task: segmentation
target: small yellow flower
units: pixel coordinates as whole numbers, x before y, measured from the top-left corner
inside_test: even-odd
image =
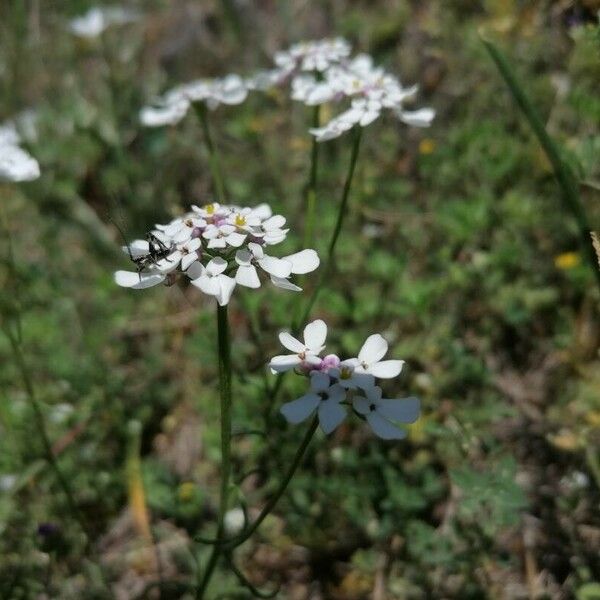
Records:
[[[181,502],[189,502],[194,496],[196,488],[196,484],[192,482],[184,482],[179,486],[178,491],[178,496]]]
[[[429,138],[425,138],[420,141],[419,146],[419,153],[425,155],[430,155],[435,151],[436,147],[436,142]]]
[[[571,269],[579,265],[580,261],[580,257],[578,253],[574,252],[566,252],[560,254],[555,257],[554,262],[556,268],[563,270]]]

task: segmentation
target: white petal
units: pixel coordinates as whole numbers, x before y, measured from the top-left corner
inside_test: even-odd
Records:
[[[428,108],[424,108],[416,111],[409,111],[399,110],[397,113],[398,117],[405,123],[411,126],[420,127],[429,127],[435,116],[435,110]]]
[[[306,325],[303,334],[306,347],[313,352],[318,354],[323,349],[327,334],[327,326],[323,320],[316,320]]]
[[[247,249],[242,249],[237,251],[236,250],[235,259],[238,265],[243,266],[249,266],[251,263],[252,255]]]
[[[224,306],[228,304],[234,289],[236,287],[236,283],[235,279],[226,275],[219,275],[216,279],[218,280],[219,288],[219,293],[217,296],[217,300],[220,306]]]
[[[213,296],[217,296],[220,292],[220,287],[216,277],[210,277],[204,274],[196,279],[192,280],[192,285],[197,287],[206,294]]]
[[[269,364],[269,369],[270,367],[272,373],[276,373],[288,371],[294,368],[301,363],[301,360],[297,354],[291,355],[279,355],[272,358]]]
[[[333,400],[327,400],[321,402],[318,409],[319,422],[322,429],[325,434],[329,434],[339,426],[346,416],[346,412],[342,406],[337,402]]]
[[[401,360],[387,360],[370,365],[369,372],[375,377],[386,379],[397,377],[400,373],[405,362]]]
[[[282,345],[287,349],[293,352],[297,353],[301,353],[305,351],[305,345],[298,340],[287,332],[283,332],[279,334],[279,339]]]
[[[235,279],[238,284],[242,286],[255,289],[260,287],[260,281],[256,269],[253,265],[240,265],[236,273]]]
[[[310,415],[320,403],[320,398],[315,394],[308,394],[293,401],[286,403],[281,407],[280,411],[288,422],[295,424],[300,423],[310,416]]]
[[[264,257],[258,260],[258,263],[263,270],[269,274],[281,278],[285,278],[289,277],[292,271],[292,263],[286,260],[275,257],[264,255]]]
[[[388,350],[388,342],[379,334],[375,334],[368,337],[361,349],[358,356],[358,360],[362,363],[372,364],[381,360]]]
[[[146,255],[150,252],[149,245],[148,241],[144,240],[134,240],[127,246],[122,247],[123,251],[128,254],[131,254],[132,257],[135,258]]]
[[[377,412],[375,411],[367,415],[366,418],[374,433],[379,437],[386,440],[406,438],[406,432],[395,426]]]
[[[191,265],[197,260],[197,255],[194,251],[194,253],[188,254],[182,257],[181,262],[181,269],[185,271]]]
[[[202,276],[205,271],[205,269],[200,261],[196,261],[187,269],[186,273],[190,279],[194,280]]]
[[[283,258],[287,261],[291,261],[292,265],[291,272],[295,274],[305,274],[313,271],[320,265],[320,260],[316,251],[311,249],[306,249]]]
[[[262,224],[263,228],[267,231],[273,229],[281,229],[285,224],[286,220],[283,216],[279,215],[275,215],[265,220]]]
[[[240,247],[245,241],[247,236],[238,232],[234,232],[227,235],[226,239],[226,243],[234,247]]]
[[[161,283],[165,280],[166,276],[160,273],[153,273],[141,272],[141,273],[125,271],[117,271],[114,275],[114,279],[118,286],[135,289],[143,289],[155,286]]]
[[[302,291],[302,288],[290,282],[287,279],[278,277],[271,275],[270,278],[273,284],[277,287],[291,291],[298,291],[296,292]]]
[[[272,216],[272,211],[270,207],[267,203],[261,203],[252,209],[251,214],[259,217],[262,221],[267,219]]]
[[[418,419],[420,410],[420,402],[418,398],[414,397],[399,399],[383,399],[378,402],[377,411],[385,418],[406,423],[413,423]]]
[[[0,181],[3,179],[10,181],[19,182],[31,181],[37,179],[40,175],[40,170],[38,162],[30,155],[25,151],[19,147],[6,145],[7,146],[0,146]]]
[[[214,257],[216,258],[211,259],[207,265],[206,269],[209,274],[213,276],[219,275],[225,271],[228,263],[223,258],[219,257]]]
[[[142,124],[148,127],[155,127],[167,125],[173,125],[179,122],[187,113],[189,106],[189,102],[182,100],[175,103],[171,103],[161,107],[146,107],[141,110],[140,115],[140,120]]]

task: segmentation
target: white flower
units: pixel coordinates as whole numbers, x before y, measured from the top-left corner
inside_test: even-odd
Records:
[[[300,101],[309,106],[319,105],[330,101],[334,99],[339,91],[336,78],[328,77],[324,80],[318,80],[312,75],[303,73],[296,76],[292,81],[292,91],[291,96],[293,100]]]
[[[216,298],[222,304],[228,303],[236,284],[249,288],[260,288],[259,269],[267,273],[276,287],[297,291],[301,289],[289,280],[292,275],[309,273],[319,266],[319,257],[313,249],[306,249],[282,258],[270,255],[264,250],[284,240],[288,230],[282,228],[286,219],[280,215],[273,215],[269,206],[263,203],[253,208],[212,203],[201,207],[192,206],[192,211],[165,224],[156,224],[145,240],[137,240],[123,248],[136,266],[136,271],[120,271],[115,274],[115,281],[121,286],[136,289],[143,289],[160,283],[173,284],[184,272],[198,289]]]
[[[329,375],[319,372],[312,372],[311,377],[311,382],[310,386],[311,392],[293,401],[284,404],[281,408],[281,412],[290,423],[297,424],[307,419],[317,409],[320,426],[327,435],[338,427],[346,416],[346,412],[341,404],[346,396],[346,390],[338,385],[331,386]]]
[[[286,51],[277,52],[274,57],[276,65],[280,68],[287,69],[299,69],[303,71],[316,71],[321,72],[326,70],[330,66],[339,62],[350,55],[351,48],[347,41],[342,38],[336,38],[332,39],[325,39],[314,41],[305,41],[293,45]]]
[[[269,364],[272,373],[283,372],[293,369],[299,365],[318,366],[321,362],[319,355],[325,347],[325,342],[327,334],[327,325],[321,320],[317,320],[310,323],[304,328],[303,335],[304,342],[300,341],[287,332],[283,332],[279,334],[279,339],[282,345],[293,353],[288,355],[280,355],[273,357]]]
[[[229,263],[220,257],[217,257],[209,261],[205,268],[200,262],[193,263],[187,272],[189,276],[192,280],[192,284],[208,295],[214,296],[222,307],[228,303],[236,284],[234,279],[224,274]]]
[[[175,87],[158,99],[151,105],[143,108],[140,113],[140,119],[143,125],[151,127],[176,124],[186,115],[193,102],[205,102],[208,107],[213,110],[222,104],[233,105],[242,103],[247,97],[248,87],[242,78],[235,74],[231,74],[221,79],[205,79],[197,80]]]
[[[379,334],[375,334],[368,337],[364,343],[356,359],[348,359],[347,364],[353,366],[356,374],[368,374],[378,378],[386,379],[393,378],[399,375],[404,364],[403,360],[381,360],[387,352],[388,348],[388,342]]]
[[[243,530],[246,523],[246,517],[244,511],[240,508],[234,508],[227,511],[224,516],[224,527],[227,534],[231,536],[237,535]]]
[[[353,406],[356,412],[364,416],[376,435],[384,439],[403,439],[407,433],[394,425],[391,421],[395,421],[408,424],[416,421],[419,415],[420,403],[418,399],[414,397],[399,399],[382,399],[382,388],[374,387],[366,391],[366,397],[356,396],[353,401]]]
[[[108,8],[94,7],[82,16],[72,19],[69,24],[70,32],[79,37],[88,38],[99,37],[107,28],[113,25],[119,25],[128,23],[136,20],[140,17],[136,12],[120,7],[112,7]]]
[[[40,175],[40,170],[38,162],[28,153],[19,147],[11,145],[0,145],[0,180],[4,179],[10,181],[18,182],[31,181],[37,179]]]

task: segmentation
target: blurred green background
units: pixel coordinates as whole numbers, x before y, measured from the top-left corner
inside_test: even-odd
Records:
[[[201,131],[192,115],[174,128],[142,129],[138,110],[162,90],[197,77],[251,72],[270,66],[273,52],[299,40],[342,35],[409,84],[420,84],[419,106],[433,105],[438,115],[430,130],[410,130],[392,119],[378,121],[366,130],[335,272],[312,314],[330,324],[329,350],[352,356],[369,333],[381,331],[407,366],[392,393],[420,395],[424,412],[404,443],[385,443],[351,420],[328,438],[319,434],[288,493],[254,539],[242,548],[240,565],[256,585],[283,584],[277,598],[352,600],[447,598],[600,598],[600,380],[598,291],[548,163],[478,38],[481,27],[504,49],[580,182],[581,198],[596,229],[600,229],[600,32],[597,1],[458,0],[150,1],[132,4],[141,18],[87,40],[71,35],[67,23],[93,6],[84,0],[3,0],[0,6],[0,122],[20,116],[27,127],[26,146],[40,162],[43,176],[32,184],[0,184],[2,319],[19,306],[24,352],[59,461],[96,536],[89,549],[44,458],[26,395],[7,339],[0,337],[0,598],[106,598],[95,564],[102,561],[118,599],[159,597],[146,587],[160,575],[174,584],[161,597],[179,599],[206,549],[190,542],[193,534],[213,532],[219,473],[218,412],[213,301],[183,285],[138,292],[115,287],[111,273],[127,264],[115,222],[132,238],[194,204],[212,201],[212,186]],[[266,201],[291,222],[290,252],[301,240],[304,185],[308,176],[310,111],[281,92],[251,95],[242,106],[222,107],[210,116],[233,203],[253,205]],[[276,332],[289,326],[295,298],[266,285],[260,291],[236,290],[230,309],[234,339],[234,424],[237,430],[264,430],[264,365],[279,349]],[[247,503],[253,515],[293,455],[303,433],[278,417],[266,434],[235,437],[236,504]],[[324,251],[334,221],[349,154],[349,138],[343,137],[322,146],[318,202],[318,249]],[[236,581],[224,570],[213,587],[226,593]],[[289,378],[279,403],[302,392]],[[7,268],[9,230],[17,268]]]

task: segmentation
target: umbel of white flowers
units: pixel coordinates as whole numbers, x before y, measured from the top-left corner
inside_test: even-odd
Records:
[[[37,179],[40,175],[40,170],[38,162],[30,154],[20,147],[22,140],[21,136],[18,131],[15,122],[10,121],[0,126],[0,181],[5,180],[17,182],[30,181]]]
[[[382,360],[389,349],[387,342],[379,333],[369,336],[355,358],[341,360],[336,354],[321,355],[325,348],[327,326],[321,319],[308,323],[303,332],[303,342],[284,332],[279,335],[280,342],[291,354],[275,356],[268,364],[272,372],[277,373],[293,370],[300,375],[309,378],[309,391],[299,398],[283,405],[280,411],[289,422],[296,424],[305,420],[316,411],[322,429],[327,435],[337,428],[347,415],[346,407],[351,406],[357,415],[366,420],[376,435],[387,440],[404,438],[407,432],[394,423],[414,423],[419,415],[420,403],[417,398],[386,399],[382,397],[382,390],[377,384],[377,379],[389,379],[398,377],[405,362],[400,360]]]
[[[159,126],[178,123],[187,113],[193,102],[203,102],[212,110],[223,104],[235,105],[244,102],[250,90],[266,90],[291,82],[291,97],[310,106],[331,103],[349,102],[350,106],[323,126],[309,130],[319,142],[336,138],[356,126],[364,127],[376,120],[385,109],[390,111],[403,122],[411,126],[428,127],[436,114],[433,109],[406,110],[405,103],[416,95],[417,86],[404,88],[398,79],[373,63],[373,59],[368,54],[360,54],[352,58],[350,44],[342,38],[333,38],[294,44],[287,50],[274,53],[274,69],[260,71],[245,79],[232,73],[221,79],[200,79],[174,88],[143,109],[140,114],[141,122],[147,126]]]
[[[289,281],[292,275],[313,272],[319,265],[319,258],[315,250],[308,249],[280,258],[269,255],[270,247],[283,242],[289,230],[285,228],[286,220],[282,215],[274,215],[266,203],[253,208],[221,205],[215,203],[199,207],[194,205],[190,212],[163,225],[157,224],[144,240],[137,240],[123,248],[137,267],[136,271],[116,271],[115,280],[119,286],[137,289],[143,289],[162,283],[173,284],[178,276],[185,274],[194,286],[206,294],[215,297],[220,305],[227,305],[236,285],[252,288],[260,287],[259,270],[266,272],[275,286],[286,290],[301,291],[300,287]]]

